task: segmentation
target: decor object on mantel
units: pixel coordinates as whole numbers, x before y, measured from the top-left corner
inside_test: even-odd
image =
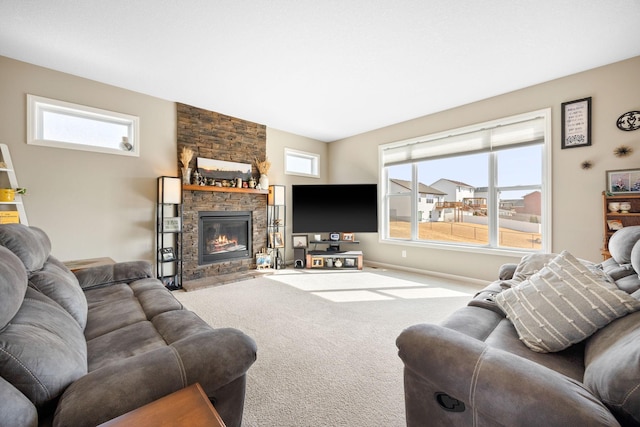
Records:
[[[187,185],[191,185],[191,169],[189,165],[194,155],[194,151],[187,147],[183,147],[180,156],[180,161],[183,165],[182,170],[182,180],[183,184]]]
[[[269,182],[267,174],[271,166],[271,163],[266,156],[263,161],[260,161],[256,158],[255,160],[256,166],[260,174],[259,183],[259,187],[262,189],[268,189],[269,185]]]

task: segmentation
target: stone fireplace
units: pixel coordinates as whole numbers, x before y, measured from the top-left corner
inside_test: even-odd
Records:
[[[229,260],[252,257],[251,249],[252,233],[252,213],[248,211],[235,211],[231,212],[219,211],[200,211],[199,215],[198,232],[198,265],[204,265]]]
[[[255,270],[255,254],[267,245],[266,218],[267,195],[242,189],[215,189],[204,187],[189,186],[183,189],[183,287],[190,281],[206,281],[219,282],[222,276],[235,276]],[[252,174],[256,179],[259,175],[255,165],[255,159],[264,159],[266,155],[266,126],[178,103],[177,108],[178,127],[177,132],[178,157],[184,146],[190,148],[196,153],[189,166],[195,171],[197,157],[252,164]],[[216,242],[216,232],[224,227],[228,229],[228,235]],[[207,229],[201,230],[202,215],[209,217]],[[239,224],[239,217],[243,217],[244,227]],[[207,233],[215,236],[205,237]]]

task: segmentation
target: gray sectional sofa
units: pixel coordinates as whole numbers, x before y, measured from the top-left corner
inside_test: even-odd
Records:
[[[75,275],[52,255],[50,240],[42,230],[18,224],[0,225],[0,426],[95,426],[196,382],[200,383],[228,427],[241,425],[244,402],[246,372],[256,359],[256,345],[252,339],[238,330],[227,328],[214,329],[182,306],[160,282],[152,277],[150,265],[146,262],[129,262],[80,270]]]
[[[476,295],[468,305],[456,311],[439,325],[421,324],[409,327],[400,334],[396,342],[405,367],[404,372],[407,426],[511,426],[640,426],[640,277],[640,227],[626,227],[612,235],[609,246],[612,257],[598,265],[574,258],[570,253],[527,255],[517,264],[502,266],[498,279]]]

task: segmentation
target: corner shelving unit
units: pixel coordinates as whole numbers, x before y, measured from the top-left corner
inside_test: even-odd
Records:
[[[284,255],[286,247],[286,237],[285,233],[286,219],[286,209],[285,186],[281,185],[270,185],[268,190],[267,209],[267,231],[268,245],[272,250],[272,261],[274,269],[284,268],[285,264]]]
[[[21,194],[16,194],[14,201],[6,202],[0,202],[0,224],[5,223],[18,222],[28,226],[28,221]],[[13,190],[19,187],[8,147],[6,144],[0,144],[0,188],[7,186]]]
[[[640,193],[606,195],[608,193],[602,192],[603,204],[604,230],[603,247],[601,250],[603,258],[606,259],[611,257],[608,247],[609,240],[617,229],[630,226],[640,225]],[[627,212],[619,211],[612,212],[608,209],[609,203],[622,203],[626,202],[630,204],[630,208]]]
[[[182,288],[182,275],[183,271],[182,264],[183,233],[182,224],[182,183],[180,178],[161,176],[158,180],[157,220],[156,227],[157,232],[156,241],[156,266],[157,278],[161,280],[169,290],[174,290]]]

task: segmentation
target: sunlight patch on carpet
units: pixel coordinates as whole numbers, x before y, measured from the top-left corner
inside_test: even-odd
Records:
[[[311,274],[305,275],[304,280],[300,280],[299,275],[276,275],[268,276],[268,280],[275,280],[301,290],[312,292],[325,291],[332,291],[362,289],[386,289],[393,288],[424,287],[426,284],[364,272],[359,272],[355,274],[343,273]]]
[[[372,301],[389,300],[396,299],[389,296],[382,295],[378,293],[362,290],[357,290],[355,291],[344,291],[312,292],[312,294],[334,302],[351,302]]]
[[[439,298],[462,297],[470,298],[473,294],[442,288],[433,288],[425,287],[423,288],[380,290],[379,292],[399,298],[406,299],[429,298]]]

